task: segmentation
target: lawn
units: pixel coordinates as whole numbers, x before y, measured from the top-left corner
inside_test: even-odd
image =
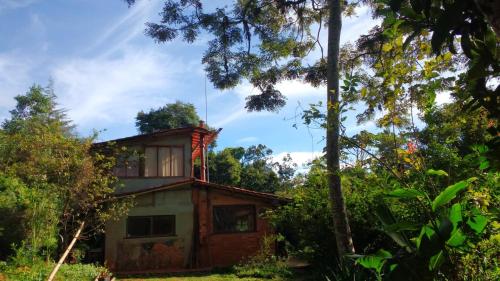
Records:
[[[118,281],[228,281],[232,280],[245,281],[292,281],[292,279],[284,279],[280,278],[276,279],[252,278],[248,277],[240,278],[233,274],[209,274],[207,275],[188,276],[168,277],[148,277],[126,278],[119,278]]]

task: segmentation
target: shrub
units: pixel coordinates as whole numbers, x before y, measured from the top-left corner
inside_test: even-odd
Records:
[[[287,266],[285,260],[273,254],[272,250],[276,240],[276,236],[272,235],[273,236],[265,236],[262,242],[260,251],[258,253],[234,268],[238,277],[244,277],[267,278],[269,279],[279,277],[290,277],[292,273]]]
[[[13,263],[4,263],[0,264],[0,270],[3,275],[0,275],[0,280],[13,280],[18,281],[39,281],[46,280],[54,266],[53,262],[47,263],[41,260],[37,260],[29,265],[17,265]],[[90,264],[63,264],[57,274],[55,280],[61,281],[68,280],[79,280],[77,281],[93,280],[98,276],[102,274],[108,274],[108,272],[105,268]]]

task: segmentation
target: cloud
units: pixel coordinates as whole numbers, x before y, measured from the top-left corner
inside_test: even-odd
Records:
[[[254,143],[258,141],[259,139],[259,138],[252,136],[248,137],[244,137],[237,140],[236,143]]]
[[[290,154],[293,163],[297,164],[299,172],[303,172],[307,169],[307,164],[311,162],[313,160],[323,155],[323,152],[317,151],[312,151],[308,152],[304,151],[294,151],[290,152],[283,152],[276,154],[272,156],[274,162],[281,162],[283,158],[284,157],[288,154]]]
[[[118,51],[129,43],[131,40],[139,35],[142,35],[145,28],[145,24],[150,17],[158,11],[158,4],[162,1],[137,1],[139,2],[129,8],[128,12],[114,22],[115,23],[106,28],[97,38],[85,51],[88,52],[100,47],[112,45],[112,48],[107,48],[105,52],[101,53],[100,56],[106,56]]]
[[[11,9],[15,9],[22,8],[29,6],[40,0],[0,0],[0,11]]]
[[[30,74],[35,66],[34,62],[27,58],[13,53],[0,54],[0,121],[8,117],[8,110],[12,109],[15,105],[15,101],[12,97],[25,93],[32,82]]]
[[[61,64],[55,67],[52,74],[55,83],[56,93],[60,93],[59,103],[67,110],[70,118],[80,125],[87,126],[94,124],[131,123],[139,109],[156,107],[158,103],[163,103],[176,100],[173,96],[164,94],[173,88],[177,68],[182,70],[181,63],[157,51],[132,48],[123,49],[123,55],[118,57],[100,57],[92,59],[77,58]]]

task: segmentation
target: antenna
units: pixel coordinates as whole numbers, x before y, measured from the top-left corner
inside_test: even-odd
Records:
[[[207,77],[205,72],[204,82],[204,86],[205,104],[205,124],[207,124],[206,126],[208,127],[208,108],[207,89]],[[210,182],[210,176],[208,159],[208,145],[206,148],[206,152],[204,153],[206,158],[205,164],[206,166],[206,178],[207,182]]]

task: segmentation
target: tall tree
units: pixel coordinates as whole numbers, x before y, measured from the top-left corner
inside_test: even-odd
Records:
[[[203,30],[215,37],[209,43],[202,60],[209,78],[217,88],[226,89],[234,87],[245,78],[260,90],[259,94],[247,96],[246,108],[250,111],[257,110],[279,110],[285,103],[285,96],[274,87],[280,81],[297,79],[316,86],[327,84],[328,115],[327,132],[327,150],[329,187],[334,217],[333,221],[339,257],[354,251],[341,188],[339,157],[339,130],[340,126],[339,85],[339,48],[342,10],[351,11],[349,3],[342,5],[340,0],[242,0],[234,1],[231,8],[217,8],[211,12],[204,11],[201,0],[167,0],[162,10],[160,23],[147,23],[146,33],[158,42],[170,41],[179,36],[188,43],[194,42]],[[328,55],[324,56],[320,38],[322,28],[328,26]],[[131,6],[137,0],[124,0]],[[317,48],[319,52],[312,52]]]
[[[115,163],[114,157],[92,150],[93,138],[80,138],[69,131],[67,124],[71,124],[56,107],[55,96],[51,91],[38,86],[33,86],[26,95],[16,96],[17,106],[11,113],[11,118],[5,121],[0,132],[0,210],[18,219],[19,228],[23,230],[18,236],[3,236],[0,232],[0,244],[10,242],[17,247],[25,247],[24,252],[30,254],[35,258],[43,254],[50,258],[59,246],[59,250],[66,248],[75,229],[85,221],[90,222],[85,230],[87,233],[102,229],[105,221],[125,212],[126,203],[113,201],[113,186],[117,182],[111,171]],[[4,223],[10,223],[2,218],[0,222],[0,230]]]
[[[164,129],[168,129],[186,127],[194,126],[198,125],[200,119],[193,104],[176,101],[175,103],[171,103],[157,109],[152,109],[148,112],[140,111],[136,117],[136,126],[140,133],[150,133],[155,130]]]

